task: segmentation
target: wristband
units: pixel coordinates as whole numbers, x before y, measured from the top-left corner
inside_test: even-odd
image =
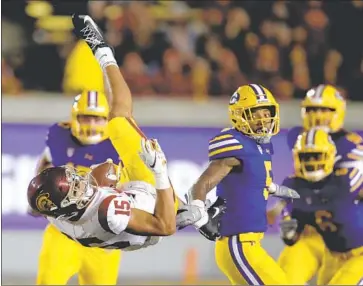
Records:
[[[167,174],[166,173],[163,173],[159,174],[155,174],[155,188],[158,190],[165,190],[170,188],[171,186],[169,178]]]

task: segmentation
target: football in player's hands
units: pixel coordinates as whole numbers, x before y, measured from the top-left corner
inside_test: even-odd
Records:
[[[116,187],[116,185],[118,181],[117,171],[117,167],[110,158],[105,162],[97,165],[91,166],[91,177],[94,181],[92,182],[94,183],[101,187]]]

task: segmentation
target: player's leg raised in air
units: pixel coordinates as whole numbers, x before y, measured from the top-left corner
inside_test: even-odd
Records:
[[[72,18],[76,33],[78,37],[86,41],[89,46],[92,50],[102,69],[105,77],[105,81],[108,91],[110,106],[110,111],[108,128],[111,142],[122,159],[124,164],[128,170],[128,174],[131,180],[142,180],[150,183],[154,185],[155,181],[151,173],[139,157],[141,142],[141,138],[147,138],[137,125],[135,121],[132,117],[132,96],[130,90],[121,73],[118,65],[113,54],[112,50],[104,40],[102,33],[99,28],[89,16],[76,14]],[[175,199],[177,209],[181,200]]]

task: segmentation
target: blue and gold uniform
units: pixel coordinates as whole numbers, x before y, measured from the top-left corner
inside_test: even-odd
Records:
[[[285,271],[292,282],[298,284],[303,284],[312,279],[314,275],[318,272],[322,264],[325,246],[323,240],[314,227],[308,224],[307,223],[298,242],[292,246],[286,246],[281,253],[278,260],[279,264]],[[350,161],[358,155],[352,152],[356,146],[363,143],[363,141],[360,135],[354,132],[350,132],[343,130],[330,134],[331,137],[336,146],[337,153],[336,153],[334,169],[337,170],[343,162]],[[288,134],[288,143],[290,148],[292,149],[298,137],[303,131],[303,127],[293,127]]]
[[[268,187],[272,182],[272,173],[271,156],[273,152],[272,144],[267,140],[260,140],[279,133],[279,119],[278,105],[269,91],[260,85],[252,84],[247,86],[241,86],[231,98],[230,103],[230,113],[231,121],[234,127],[223,130],[209,141],[209,160],[214,161],[232,157],[237,159],[241,162],[240,166],[233,167],[217,186],[217,195],[226,200],[226,213],[221,217],[220,229],[221,237],[216,243],[215,254],[218,267],[228,278],[232,284],[257,285],[271,285],[287,284],[287,280],[283,271],[261,246],[261,241],[267,228],[266,207],[269,192]],[[260,133],[252,130],[251,123],[259,122],[255,117],[254,110],[265,108],[269,110],[270,117],[266,116],[258,126]]]
[[[267,230],[266,211],[268,192],[266,188],[272,181],[272,162],[273,148],[272,143],[260,144],[256,144],[255,140],[232,128],[223,131],[215,137],[209,143],[209,159],[211,160],[233,157],[243,161],[243,167],[236,169],[229,173],[217,187],[217,196],[226,199],[227,212],[222,216],[220,232],[224,236],[236,235],[240,233],[251,232],[263,233]],[[254,212],[247,220],[245,209],[250,209]]]
[[[318,277],[318,285],[357,285],[363,277],[363,221],[359,218],[363,217],[363,170],[362,166],[363,158],[363,146],[351,143],[352,147],[349,152],[342,156],[341,168],[334,170],[335,151],[334,142],[321,144],[326,146],[326,155],[320,150],[319,144],[314,137],[329,136],[321,130],[317,131],[305,132],[299,140],[307,139],[309,133],[312,141],[310,149],[303,147],[309,145],[297,143],[294,159],[297,176],[289,177],[284,180],[283,185],[290,187],[299,192],[301,198],[288,205],[291,218],[298,220],[297,234],[299,238],[296,244],[303,238],[306,226],[313,227],[321,237],[324,244],[321,260],[322,265]],[[320,174],[310,168],[314,163],[316,167],[326,168],[320,173],[326,175],[314,180],[310,173],[316,176]],[[304,154],[315,156],[315,154],[321,153],[320,161],[304,160]],[[303,261],[304,265],[309,268],[309,261]],[[334,146],[333,150],[328,150],[329,145]],[[300,256],[294,258],[298,260],[304,259]],[[333,154],[330,158],[328,153]]]
[[[352,132],[348,132],[343,129],[346,104],[335,87],[328,85],[320,85],[308,91],[306,96],[302,103],[302,112],[303,126],[297,126],[290,129],[287,135],[287,144],[292,150],[299,136],[306,130],[316,127],[322,128],[329,132],[336,146],[337,153],[335,161],[335,169],[339,168],[339,164],[347,153],[357,144],[363,139],[357,134]],[[314,227],[306,225],[302,233],[298,242],[292,246],[285,247],[281,253],[278,260],[279,264],[283,269],[292,283],[300,284],[304,284],[311,280],[318,271],[321,266],[325,247],[324,242]]]

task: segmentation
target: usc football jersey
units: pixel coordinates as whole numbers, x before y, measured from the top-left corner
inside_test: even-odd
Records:
[[[96,247],[110,249],[121,249],[125,251],[131,251],[146,247],[158,243],[161,239],[160,237],[144,236],[132,234],[125,231],[129,222],[131,209],[136,208],[147,212],[153,214],[154,212],[156,200],[156,191],[154,187],[147,183],[139,181],[133,181],[122,185],[121,192],[111,188],[99,188],[92,201],[83,214],[76,222],[51,218],[47,219],[63,233],[71,239],[74,240],[87,247]]]

